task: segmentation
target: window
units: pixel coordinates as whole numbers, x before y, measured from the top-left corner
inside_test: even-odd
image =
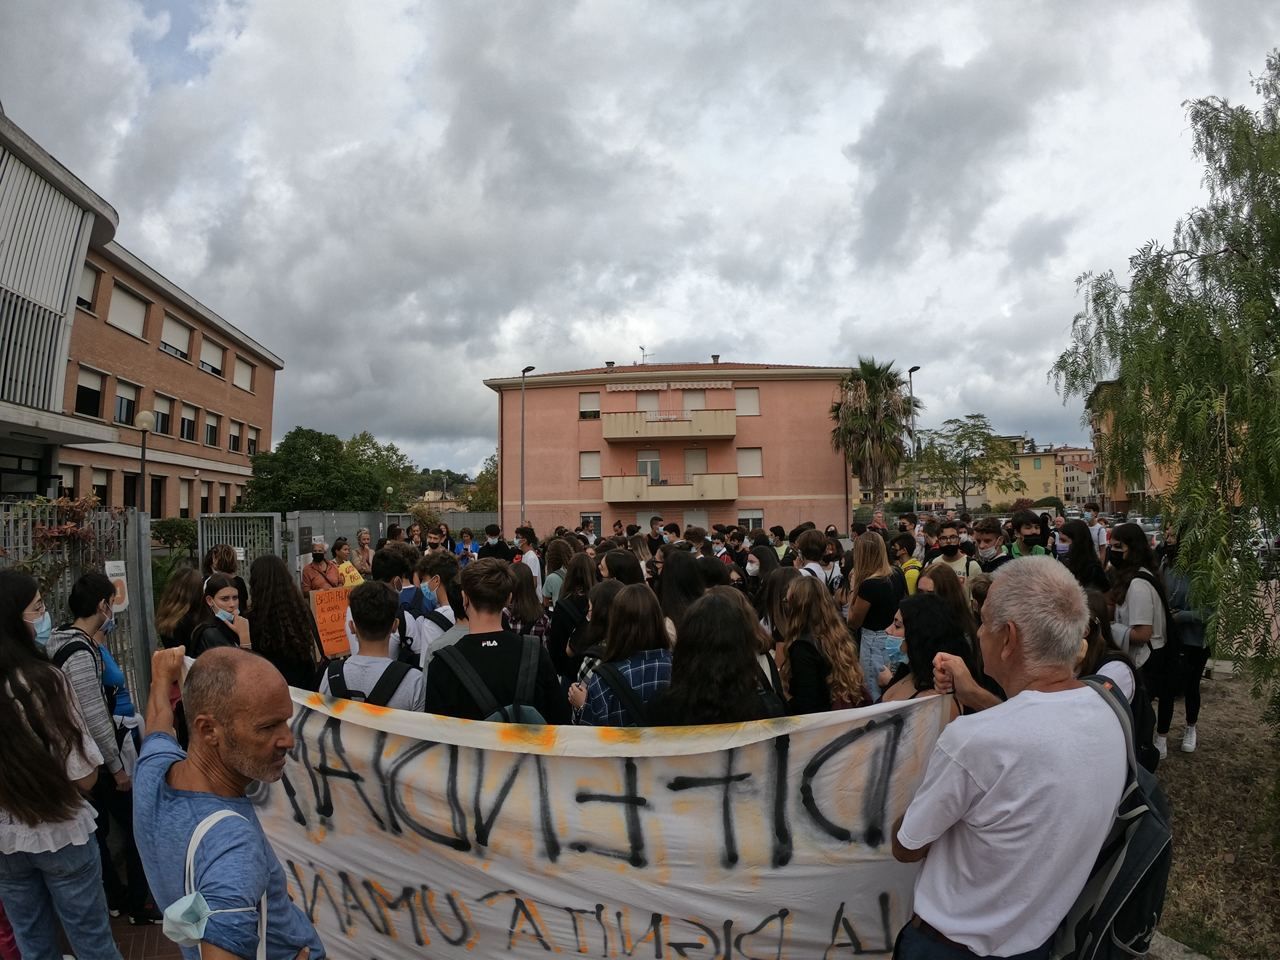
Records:
[[[108,323],[138,338],[142,338],[144,334],[146,314],[149,303],[125,288],[117,285],[112,292],[107,318]]]
[[[65,466],[60,469],[59,476],[59,483],[58,496],[70,499],[75,499],[75,476],[76,468],[71,466]]]
[[[660,483],[660,455],[658,451],[651,450],[647,451],[637,451],[637,474],[648,477],[650,484]]]
[[[637,391],[635,395],[636,397],[636,410],[652,413],[657,413],[659,409],[659,395],[658,391]]]
[[[682,390],[682,408],[684,413],[688,414],[693,411],[705,409],[705,390]]]
[[[180,439],[193,442],[196,440],[197,422],[197,409],[184,403],[181,408],[180,433]]]
[[[740,510],[737,525],[747,531],[764,528],[764,516],[763,511],[752,510],[744,508]]]
[[[133,426],[138,396],[138,388],[118,380],[116,387],[115,409],[114,416],[115,422],[129,426]]]
[[[598,536],[603,536],[601,531],[602,519],[601,514],[595,513],[580,513],[580,525],[589,520],[593,523],[593,528]]]
[[[738,475],[742,477],[758,477],[763,475],[762,458],[762,448],[737,448],[737,455]]]
[[[224,513],[228,512],[229,490],[229,485],[220,483],[219,512]]]
[[[252,364],[240,357],[236,357],[235,362],[233,381],[234,385],[246,391],[252,391],[253,387],[253,382],[254,368]]]
[[[247,444],[247,454],[251,456],[255,455],[258,451],[258,446],[259,432],[258,428],[249,427],[248,431]]]
[[[184,360],[189,360],[190,345],[192,330],[179,321],[167,315],[164,319],[160,349],[165,352]]]
[[[179,516],[185,519],[190,518],[190,509],[191,489],[192,481],[184,479],[180,481],[179,490],[180,499],[179,502]]]
[[[759,388],[735,388],[735,397],[736,413],[740,416],[759,416]]]
[[[106,505],[108,500],[108,474],[106,470],[100,469],[94,469],[92,472],[92,494],[99,500],[101,504]]]
[[[87,264],[82,266],[82,270],[77,291],[77,305],[92,313],[99,275],[97,271]]]
[[[201,482],[201,494],[200,509],[202,513],[208,513],[210,509],[211,486],[210,482],[206,481]]]
[[[128,473],[124,473],[123,496],[123,506],[136,508],[138,504],[137,496],[139,487],[139,478],[138,474]]]
[[[154,518],[164,518],[164,510],[165,478],[161,476],[152,476],[149,483],[150,489],[147,504],[149,515]]]
[[[580,465],[579,477],[585,479],[601,478],[601,460],[599,451],[581,451],[579,455]]]
[[[204,437],[206,446],[218,447],[219,443],[220,416],[212,413],[206,413],[205,432]]]
[[[241,448],[241,439],[242,425],[235,421],[231,421],[229,425],[229,434],[228,449],[232,452],[239,452]]]
[[[223,348],[214,342],[206,338],[201,342],[200,359],[200,369],[218,376],[222,376],[225,352]]]
[[[707,473],[707,452],[705,448],[694,448],[684,450],[684,463],[686,478],[686,482],[691,482],[694,475]]]
[[[1042,466],[1042,458],[1035,458],[1033,464],[1033,469],[1037,471],[1041,470]]]
[[[78,373],[76,397],[74,410],[76,414],[93,417],[101,417],[103,381],[103,376],[97,372],[81,368]]]
[[[162,435],[171,435],[171,428],[172,400],[157,393],[154,398],[153,405],[153,412],[155,416],[155,422],[154,433]]]
[[[579,394],[579,420],[592,420],[600,418],[600,394],[597,392],[584,392]]]

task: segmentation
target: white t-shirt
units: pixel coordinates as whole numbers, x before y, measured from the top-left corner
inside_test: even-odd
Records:
[[[951,722],[939,736],[923,781],[909,807],[898,835],[904,846],[915,850],[932,843],[915,886],[915,911],[941,933],[981,955],[1007,956],[1033,950],[1047,941],[1081,892],[1112,823],[1127,775],[1126,747],[1122,729],[1113,711],[1092,688],[1082,687],[1054,693],[1023,691],[1005,703]]]
[[[430,645],[446,633],[449,628],[442,627],[427,616],[419,619],[416,648],[420,654],[420,667],[424,672],[431,654]],[[456,617],[451,606],[444,604],[436,607],[433,612],[441,615],[452,625],[456,625]]]
[[[1136,688],[1136,679],[1133,670],[1123,660],[1115,659],[1101,665],[1096,672],[1100,675],[1112,680],[1128,700],[1132,704]]]
[[[1096,550],[1105,547],[1108,541],[1108,535],[1106,527],[1099,522],[1088,527]]]
[[[534,577],[536,586],[540,595],[542,586],[540,561],[535,550],[530,549],[523,554],[521,558],[521,562],[527,565]]]
[[[392,661],[382,657],[353,655],[343,663],[343,678],[349,690],[358,691],[367,696],[371,693],[384,672],[391,666]],[[385,706],[397,709],[423,711],[425,699],[425,685],[423,672],[411,668]],[[330,694],[330,689],[327,670],[320,684],[320,693]]]
[[[1147,581],[1135,578],[1129,585],[1124,602],[1116,606],[1113,634],[1118,646],[1132,658],[1136,666],[1141,667],[1151,655],[1152,651],[1162,648],[1166,641],[1166,627],[1163,607],[1155,587]],[[1129,644],[1129,632],[1133,626],[1150,625],[1152,629],[1151,640],[1145,644]]]

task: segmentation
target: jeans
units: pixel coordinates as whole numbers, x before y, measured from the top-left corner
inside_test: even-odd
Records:
[[[860,632],[860,644],[859,657],[866,685],[874,703],[883,692],[878,681],[878,675],[882,667],[889,663],[892,668],[905,659],[901,651],[901,641],[884,631],[871,630],[864,627]]]
[[[955,945],[940,942],[927,933],[908,924],[900,932],[894,947],[893,960],[984,960],[971,950]],[[1051,952],[1052,939],[1041,947],[1006,958],[1004,960],[1048,960]]]
[[[0,854],[0,895],[24,960],[60,960],[62,952],[58,943],[56,913],[77,960],[122,960],[111,933],[101,871],[101,863],[97,843],[91,839],[83,844],[66,846],[54,852]]]

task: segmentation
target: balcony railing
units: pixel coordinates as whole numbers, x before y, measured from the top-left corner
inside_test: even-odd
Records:
[[[730,439],[736,436],[737,415],[735,409],[632,411],[603,414],[601,418],[603,425],[603,438],[608,441],[625,441],[693,438],[708,439]]]
[[[689,475],[662,476],[655,478],[647,474],[640,474],[602,477],[604,501],[612,503],[675,502],[697,500],[732,500],[738,497],[738,477],[737,473],[700,473]]]

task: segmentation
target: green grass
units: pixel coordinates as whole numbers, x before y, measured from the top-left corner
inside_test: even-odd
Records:
[[[1202,917],[1187,917],[1161,930],[1165,935],[1212,959],[1218,957],[1220,945],[1225,937],[1222,932]]]

